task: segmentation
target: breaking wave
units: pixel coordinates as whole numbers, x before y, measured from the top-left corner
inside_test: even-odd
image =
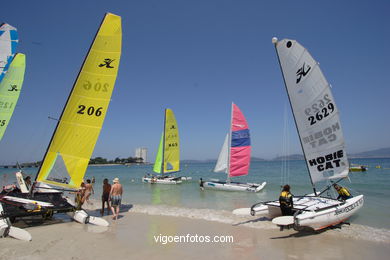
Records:
[[[249,216],[239,216],[235,215],[230,211],[224,210],[204,209],[177,207],[165,205],[133,205],[129,212],[146,214],[151,215],[181,217],[193,219],[210,221],[258,229],[270,229],[278,230],[278,227],[273,224],[268,218],[263,217],[261,218]],[[377,242],[383,242],[390,243],[390,230],[386,229],[380,229],[353,223],[349,226],[344,226],[340,229],[330,229],[326,231],[327,235],[339,237],[341,236],[347,238]]]

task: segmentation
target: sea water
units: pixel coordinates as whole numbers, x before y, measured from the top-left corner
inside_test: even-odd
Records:
[[[215,163],[181,163],[182,171],[175,176],[188,176],[193,178],[189,181],[184,181],[180,184],[172,185],[143,183],[141,179],[146,173],[152,173],[152,165],[135,165],[127,166],[123,165],[111,166],[89,166],[84,179],[95,179],[94,189],[95,193],[92,197],[96,202],[101,200],[103,178],[107,178],[111,184],[115,177],[119,178],[124,190],[123,203],[135,205],[143,205],[149,210],[158,209],[162,211],[167,210],[176,210],[178,216],[190,211],[194,214],[199,211],[200,215],[204,214],[204,219],[209,219],[205,210],[229,212],[237,208],[249,207],[255,203],[278,199],[282,184],[290,184],[293,195],[302,195],[314,192],[308,175],[306,166],[304,161],[289,161],[287,167],[288,171],[283,171],[283,161],[258,161],[251,163],[249,176],[234,177],[233,181],[261,183],[266,180],[267,184],[263,190],[257,193],[206,190],[202,191],[199,187],[199,179],[207,180],[212,178],[226,181],[226,174],[212,172]],[[352,159],[351,163],[361,164],[369,167],[366,172],[353,172],[349,174],[350,181],[344,180],[340,184],[349,188],[353,195],[363,194],[365,200],[363,208],[349,220],[354,223],[390,231],[390,223],[389,219],[390,213],[390,159]],[[15,169],[1,169],[0,174],[0,183],[10,182],[10,173],[15,172]],[[37,168],[27,168],[22,170],[34,178]]]

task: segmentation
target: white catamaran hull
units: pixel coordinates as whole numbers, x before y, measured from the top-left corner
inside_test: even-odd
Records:
[[[266,182],[261,183],[263,184],[249,183],[245,183],[229,182],[231,183],[219,181],[217,182],[209,181],[205,181],[207,182],[203,182],[203,188],[208,189],[218,190],[229,191],[239,191],[254,192],[258,192],[262,190],[266,184]]]
[[[20,228],[14,227],[13,227],[8,219],[3,217],[0,217],[0,237],[4,237],[8,236],[21,240],[27,241],[31,241],[33,239],[32,238],[31,234],[27,231]],[[1,202],[0,205],[0,215],[3,214],[3,208]]]
[[[82,210],[77,210],[77,211],[67,214],[77,222],[83,224],[94,224],[94,225],[106,227],[110,225],[109,224],[105,219],[98,217],[90,216],[86,211]]]
[[[142,180],[142,182],[154,184],[178,184],[182,183],[182,182],[181,178],[177,177],[158,178],[145,177],[143,177]]]
[[[295,229],[299,229],[303,227],[309,227],[315,230],[319,230],[331,226],[338,224],[345,221],[359,210],[364,205],[364,199],[363,195],[359,195],[343,202],[328,198],[305,196],[307,197],[294,198],[294,210],[300,211],[293,216],[285,217],[281,218],[281,212],[278,201],[268,202],[257,206],[253,208],[253,213],[257,216],[264,216],[273,219],[273,223],[280,225],[293,225]]]

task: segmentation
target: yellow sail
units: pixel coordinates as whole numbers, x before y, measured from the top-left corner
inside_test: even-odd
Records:
[[[179,136],[177,124],[173,111],[170,109],[166,109],[165,114],[164,141],[163,162],[164,168],[163,173],[169,173],[176,172],[180,170],[180,153]]]
[[[25,60],[25,55],[21,53],[17,53],[14,57],[10,65],[7,73],[0,83],[0,140],[1,140],[8,125],[13,113],[17,103],[21,90],[24,78],[25,68],[26,67]]]
[[[121,25],[121,17],[108,13],[105,16],[92,44],[87,56],[76,80],[51,141],[43,162],[37,176],[37,181],[67,188],[78,188],[81,183],[99,135],[108,107],[115,82],[118,70],[121,52],[121,40],[122,36]]]

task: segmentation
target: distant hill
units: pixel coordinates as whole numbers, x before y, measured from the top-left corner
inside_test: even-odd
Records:
[[[185,160],[181,160],[181,163],[203,163],[216,162],[216,159],[212,159],[200,160],[193,160],[187,159]]]
[[[348,157],[351,158],[390,158],[390,148],[383,148],[379,149],[353,154],[349,154]]]
[[[304,156],[301,154],[294,154],[290,155],[284,156],[279,156],[271,160],[279,161],[288,160],[304,160]]]
[[[251,161],[253,162],[258,161],[267,161],[265,159],[256,157],[251,157]]]
[[[390,147],[388,148],[384,148],[368,151],[352,154],[348,154],[348,158],[390,158]],[[304,156],[301,154],[294,154],[290,155],[284,156],[279,156],[272,159],[270,160],[274,161],[293,160],[304,160]],[[180,162],[184,163],[214,163],[218,160],[216,159],[209,159],[205,160],[184,160]],[[255,157],[251,157],[251,162],[260,161],[269,161],[262,158]]]

